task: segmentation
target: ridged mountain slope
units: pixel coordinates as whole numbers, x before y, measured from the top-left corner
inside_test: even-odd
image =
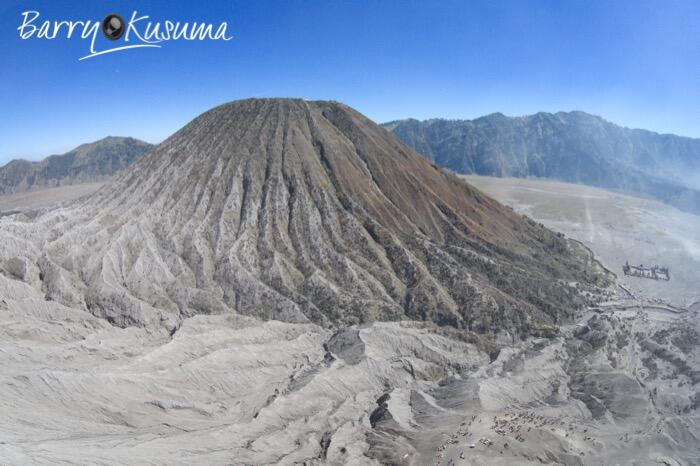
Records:
[[[46,231],[62,231],[61,236],[47,234],[33,241],[49,243],[39,262],[41,285],[50,298],[81,306],[120,325],[159,325],[174,330],[182,319],[195,314],[237,311],[263,318],[299,322],[312,321],[325,325],[411,318],[483,333],[507,331],[513,336],[545,331],[584,303],[573,283],[605,284],[609,277],[584,248],[513,212],[451,174],[441,170],[362,115],[343,104],[286,99],[251,99],[222,105],[199,116],[129,168],[115,182],[76,206],[44,218]]]

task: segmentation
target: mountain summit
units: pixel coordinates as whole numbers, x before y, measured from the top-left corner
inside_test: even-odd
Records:
[[[42,260],[44,287],[49,297],[82,306],[120,326],[153,324],[175,329],[183,318],[196,314],[237,311],[266,319],[329,324],[407,319],[426,320],[478,333],[508,331],[511,335],[548,327],[583,304],[572,283],[588,284],[605,280],[605,273],[582,247],[513,212],[451,174],[441,170],[360,113],[340,103],[286,99],[251,99],[224,104],[198,117],[136,162],[113,183],[81,203],[78,216],[61,216],[62,237],[52,240]]]

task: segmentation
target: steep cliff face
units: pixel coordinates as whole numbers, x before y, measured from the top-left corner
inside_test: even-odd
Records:
[[[113,183],[78,205],[33,221],[25,227],[36,229],[36,222],[42,222],[45,232],[33,238],[48,245],[38,258],[22,257],[17,260],[38,264],[41,285],[49,298],[80,305],[118,325],[161,325],[174,330],[183,318],[193,315],[235,311],[263,318],[328,325],[404,319],[426,320],[479,333],[507,331],[513,336],[543,331],[570,314],[584,302],[571,283],[604,284],[608,278],[586,250],[510,210],[454,176],[439,169],[361,114],[339,103],[281,99],[253,99],[223,105],[201,115],[134,164]]]
[[[621,127],[584,112],[554,113],[540,113],[526,117],[510,118],[498,113],[473,120],[403,120],[385,124],[397,137],[428,157],[439,165],[459,173],[498,176],[551,178],[650,196],[690,212],[700,212],[700,185],[696,184],[700,176],[700,140]]]
[[[0,168],[0,194],[7,194],[49,187],[105,180],[126,168],[151,149],[152,145],[136,139],[120,137],[107,137],[98,141],[82,145],[73,150],[62,155],[53,155],[39,162],[31,162],[24,160],[14,160]]]

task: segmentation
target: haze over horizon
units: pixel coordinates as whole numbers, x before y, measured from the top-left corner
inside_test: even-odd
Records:
[[[508,118],[515,118],[531,116],[538,113],[564,113],[583,112],[589,114],[591,113],[580,110],[562,110],[553,112],[534,112],[530,114],[516,115],[512,115],[497,111],[481,115],[471,118],[448,118],[440,116],[428,116],[424,118],[417,118],[410,116],[384,121],[374,121],[382,125],[389,123],[410,119],[414,119],[420,121],[441,120],[460,121],[469,121],[486,117],[495,114],[501,114]],[[111,137],[126,138],[130,138],[135,136],[124,134],[106,134],[94,141],[92,140],[78,141],[74,144],[50,153],[24,157],[12,157],[4,161],[0,162],[0,167],[13,160],[22,159],[30,161],[39,161],[54,155],[61,155],[75,149],[84,144],[87,144],[107,138]],[[610,121],[602,115],[590,114],[602,118],[607,121],[621,127],[638,130],[643,130],[661,134],[670,134],[683,137],[689,137],[673,133],[666,133],[647,128],[627,127],[616,122]],[[154,145],[158,144],[177,131],[181,127],[176,127],[157,139],[152,140],[135,137],[137,139],[148,143]],[[263,96],[260,98],[276,98],[273,96]],[[198,114],[192,116],[191,120],[200,115]],[[307,99],[310,100],[320,100],[318,99]],[[221,102],[223,104],[229,102]],[[698,139],[694,137],[689,138]]]
[[[700,90],[695,79],[700,73],[700,41],[695,40],[700,4],[689,1],[666,3],[658,1],[564,3],[544,1],[526,5],[516,1],[492,2],[411,2],[378,1],[372,8],[357,9],[352,2],[326,2],[310,5],[303,2],[214,2],[203,6],[180,2],[80,2],[64,5],[44,1],[4,3],[0,11],[0,52],[5,59],[0,96],[3,124],[0,130],[0,165],[14,158],[39,159],[109,135],[125,135],[156,143],[207,109],[239,98],[284,96],[342,101],[379,122],[408,118],[472,119],[498,111],[510,116],[577,110],[597,115],[622,126],[700,138]],[[23,10],[39,10],[41,20],[99,20],[108,12],[118,12],[127,18],[134,9],[154,20],[228,22],[233,41],[168,42],[160,49],[131,50],[80,61],[90,43],[81,39],[21,40],[17,32]]]

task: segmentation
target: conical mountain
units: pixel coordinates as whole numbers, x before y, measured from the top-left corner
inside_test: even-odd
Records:
[[[115,181],[68,214],[55,215],[52,227],[66,232],[61,236],[46,239],[50,246],[40,262],[44,290],[49,297],[81,306],[120,325],[158,325],[174,330],[183,318],[200,313],[238,312],[270,319],[328,324],[403,319],[431,320],[443,325],[480,332],[508,331],[515,335],[551,325],[572,312],[584,302],[572,284],[604,283],[608,278],[586,250],[506,208],[453,175],[438,168],[363,115],[340,103],[291,99],[250,99],[222,105],[202,114],[133,165]]]

